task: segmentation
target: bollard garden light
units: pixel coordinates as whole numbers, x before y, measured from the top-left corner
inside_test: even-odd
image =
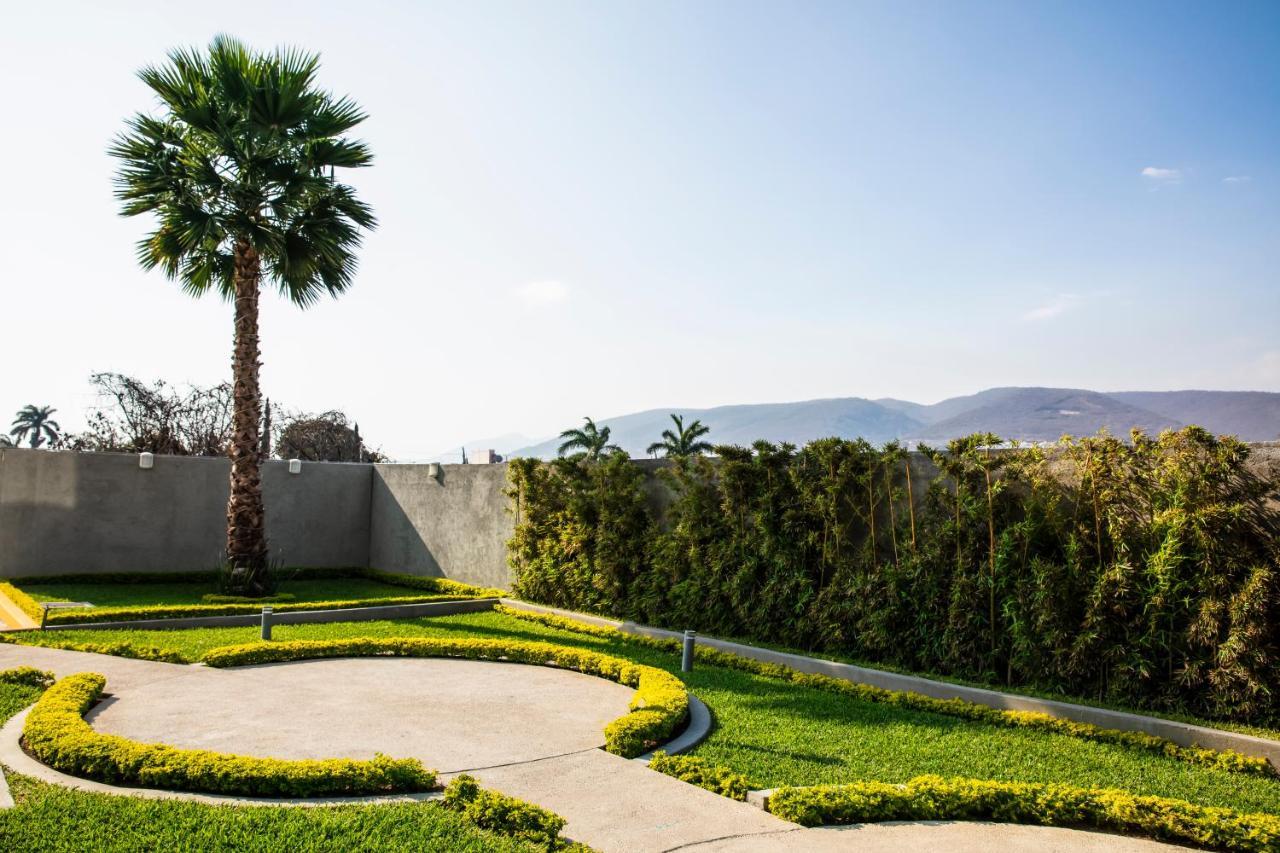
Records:
[[[262,640],[267,641],[272,640],[272,626],[271,622],[273,610],[272,606],[263,606],[261,617],[261,630],[260,635]]]
[[[684,631],[681,672],[693,672],[694,653],[696,633],[693,629]]]

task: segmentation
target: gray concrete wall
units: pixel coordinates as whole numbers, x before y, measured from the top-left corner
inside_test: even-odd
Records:
[[[505,545],[514,530],[514,518],[507,510],[507,500],[503,493],[507,480],[507,465],[441,465],[439,478],[430,477],[426,464],[380,464],[373,466],[369,556],[370,565],[377,569],[414,574],[444,576],[466,583],[504,588],[510,584]]]
[[[225,511],[229,487],[229,463],[227,459],[157,456],[152,470],[140,470],[136,454],[83,454],[3,448],[0,452],[0,577],[81,573],[146,572],[212,570],[218,565],[225,546]],[[300,474],[288,475],[286,462],[271,461],[262,470],[268,541],[274,558],[296,566],[368,566],[371,465],[304,464]]]

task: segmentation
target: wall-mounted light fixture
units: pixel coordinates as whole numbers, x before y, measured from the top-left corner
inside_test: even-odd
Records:
[[[154,466],[154,454],[151,452],[141,452],[139,455],[139,468],[146,470],[152,469]]]
[[[442,472],[441,464],[433,462],[428,464],[427,469],[427,473],[430,478],[436,479],[440,479]]]
[[[300,459],[295,458],[288,460],[288,470],[290,474],[299,474],[301,471],[302,464]]]

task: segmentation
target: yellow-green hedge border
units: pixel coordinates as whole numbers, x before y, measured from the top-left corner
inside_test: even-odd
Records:
[[[606,750],[625,757],[634,757],[670,739],[688,713],[688,696],[682,681],[666,671],[595,652],[541,642],[490,639],[412,638],[356,638],[308,641],[253,643],[212,649],[203,656],[203,662],[216,668],[310,659],[383,656],[414,657],[451,657],[560,667],[611,680],[635,689],[630,712],[605,726]]]
[[[128,641],[122,641],[110,643],[84,642],[71,642],[59,639],[56,642],[43,647],[151,661],[181,664],[189,663],[179,651],[151,646],[138,645]],[[0,643],[19,645],[27,645],[18,638],[24,634],[0,634]],[[25,632],[28,637],[36,632]]]
[[[49,612],[44,622],[49,625],[67,625],[109,621],[126,621],[232,615],[252,615],[260,613],[262,604],[271,604],[275,612],[287,612],[428,603],[500,596],[506,593],[500,589],[478,587],[441,577],[408,575],[367,568],[355,568],[342,570],[301,572],[299,577],[363,578],[409,589],[421,590],[422,594],[380,598],[349,599],[306,602],[267,600],[258,603],[242,602],[137,606],[126,605],[85,608],[56,609]],[[44,616],[41,604],[10,582],[0,582],[0,591],[8,595],[21,610],[39,624]],[[147,582],[164,582],[166,576],[159,574],[137,575]],[[125,575],[111,575],[100,578],[103,583],[124,583]],[[61,580],[57,576],[49,578],[28,578],[28,582],[55,583]],[[92,583],[96,576],[75,575],[76,581]],[[189,573],[178,576],[183,578],[206,577]],[[208,579],[213,580],[216,575],[208,574]]]
[[[1104,728],[1093,724],[1055,717],[1045,713],[998,709],[960,699],[938,699],[914,692],[892,690],[851,682],[828,675],[805,673],[784,665],[759,661],[699,644],[695,649],[696,661],[790,682],[801,686],[849,695],[860,700],[951,716],[1008,727],[1032,729],[1162,754],[1168,757],[1219,770],[1271,777],[1278,776],[1277,771],[1266,758],[1246,755],[1233,751],[1180,745],[1170,740],[1151,734]],[[607,639],[617,639],[668,652],[680,650],[680,641],[637,635],[552,614],[526,611],[498,604],[494,612],[546,626]]]
[[[724,766],[715,764],[697,756],[683,755],[670,755],[658,750],[647,765],[650,769],[713,792],[730,799],[745,801],[752,786],[747,777]]]
[[[1065,785],[989,781],[926,775],[914,778],[902,785],[874,782],[776,789],[768,799],[768,810],[778,817],[806,826],[853,824],[888,821],[951,820],[985,820],[1060,827],[1087,827],[1124,832],[1228,851],[1275,851],[1280,848],[1280,817],[1263,813],[1249,814],[1225,808],[1200,806],[1180,800],[1136,795],[1113,789],[1086,789]]]
[[[199,604],[99,607],[88,609],[72,608],[51,610],[45,622],[49,625],[74,625],[107,622],[242,615],[258,615],[264,604],[225,604]],[[276,613],[306,611],[348,609],[379,606],[390,606],[465,600],[475,597],[449,594],[425,594],[388,598],[293,602],[267,602]],[[41,620],[37,609],[36,621]]]
[[[5,595],[25,614],[36,622],[40,622],[42,615],[42,608],[34,599],[9,582],[0,582],[0,593]]]
[[[107,783],[185,791],[261,797],[310,797],[367,795],[430,790],[436,787],[436,774],[414,759],[394,759],[379,755],[371,760],[338,759],[296,760],[250,757],[140,742],[95,731],[82,717],[103,692],[106,678],[94,673],[81,673],[59,680],[35,703],[25,722],[22,739],[28,751],[48,766],[70,774]]]

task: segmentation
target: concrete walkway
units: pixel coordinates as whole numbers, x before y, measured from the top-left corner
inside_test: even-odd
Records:
[[[1082,831],[982,823],[886,824],[838,829],[803,829],[746,804],[728,800],[598,749],[604,723],[624,712],[631,691],[610,682],[562,670],[508,664],[436,659],[373,658],[306,662],[226,670],[147,662],[42,648],[0,645],[0,669],[29,664],[64,675],[88,670],[106,675],[111,699],[92,711],[88,719],[100,730],[178,745],[282,757],[415,755],[431,767],[454,772],[469,770],[485,785],[551,809],[568,819],[565,835],[609,853],[781,851],[917,853],[924,848],[952,851],[1057,851],[1077,853],[1164,853],[1182,848],[1140,840]],[[35,773],[43,767],[15,750],[19,719],[3,731],[13,743],[0,744],[0,754],[18,770]],[[84,789],[152,796],[157,794],[82,782]]]
[[[145,742],[161,742],[179,747],[291,759],[347,758],[368,759],[379,753],[397,757],[414,757],[444,774],[597,750],[604,744],[603,727],[627,712],[633,690],[613,682],[567,670],[493,662],[432,658],[381,658],[308,661],[228,669],[189,667],[178,677],[116,689],[108,680],[111,698],[92,709],[86,718],[97,730]]]

